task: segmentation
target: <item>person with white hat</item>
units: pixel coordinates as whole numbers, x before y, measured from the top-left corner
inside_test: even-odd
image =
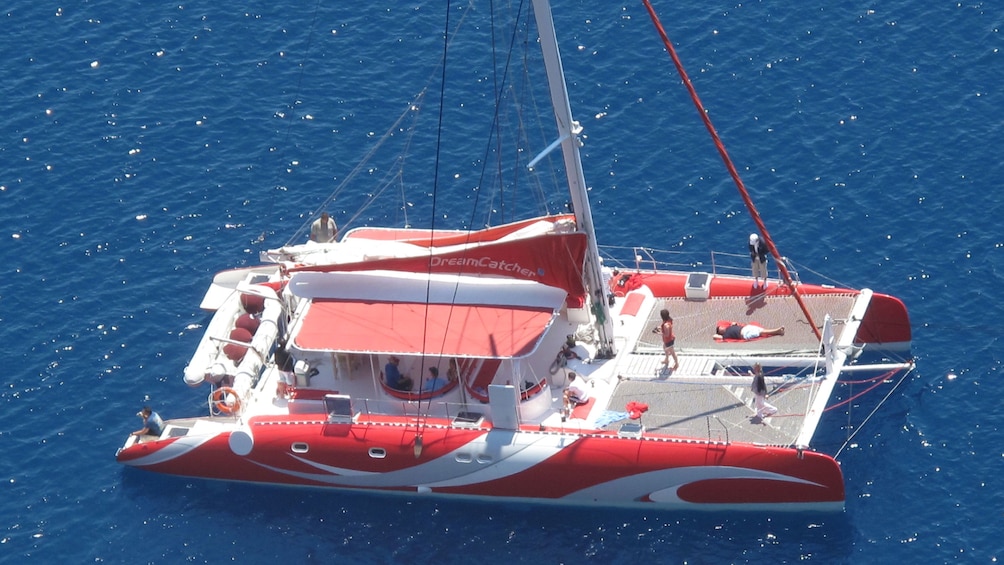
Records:
[[[767,247],[758,234],[754,233],[749,236],[749,248],[751,259],[752,272],[754,279],[754,288],[761,287],[760,278],[764,279],[762,285],[766,289],[767,279],[767,269],[766,264],[768,251]]]

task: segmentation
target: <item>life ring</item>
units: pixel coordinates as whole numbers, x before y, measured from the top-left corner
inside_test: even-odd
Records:
[[[211,402],[214,409],[224,414],[232,414],[238,412],[241,406],[240,398],[235,390],[230,387],[220,387],[213,391],[211,398]],[[232,403],[227,399],[232,394]]]

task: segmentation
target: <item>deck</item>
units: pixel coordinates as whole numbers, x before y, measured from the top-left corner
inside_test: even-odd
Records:
[[[618,354],[615,359],[589,363],[579,371],[594,386],[595,406],[564,421],[560,420],[561,392],[566,382],[561,373],[550,377],[550,390],[536,416],[525,417],[523,424],[552,429],[619,430],[625,423],[636,423],[627,418],[626,407],[630,401],[646,403],[650,409],[639,419],[647,433],[715,441],[792,445],[802,429],[806,415],[821,387],[811,368],[817,356],[818,340],[792,297],[766,295],[762,296],[697,300],[646,297],[642,306],[636,299],[630,312],[621,311],[628,300],[618,300],[612,311]],[[409,403],[381,397],[374,377],[383,359],[365,356],[334,356],[316,359],[323,372],[311,381],[311,388],[338,391],[355,399],[357,411],[398,414],[420,411],[427,415],[448,415],[472,408],[490,417],[490,406],[465,397],[459,388],[430,403]],[[754,322],[766,327],[785,326],[785,335],[744,342],[718,342],[711,337],[719,320]],[[839,336],[856,300],[851,293],[803,297],[819,325],[827,312],[835,320],[834,331]],[[755,357],[763,362],[771,394],[768,401],[779,409],[777,414],[763,421],[756,417],[747,372]],[[665,307],[673,314],[680,367],[671,374],[661,371],[663,355],[659,334],[650,332],[660,324],[659,311]],[[248,402],[256,414],[281,414],[290,409],[286,400],[275,398],[275,377],[270,370]],[[567,333],[575,332],[575,324],[564,320],[551,334],[528,366],[547,367]],[[341,376],[334,379],[335,365]]]
[[[644,402],[650,409],[639,419],[647,431],[703,440],[752,442],[776,445],[792,445],[803,426],[804,416],[820,388],[817,379],[806,368],[771,366],[767,358],[803,359],[803,363],[811,365],[819,343],[793,297],[768,296],[752,298],[716,298],[700,301],[681,299],[657,299],[650,312],[638,312],[645,320],[625,320],[625,324],[643,324],[638,341],[618,356],[615,372],[617,377],[605,407],[595,409],[590,417],[608,429],[617,429],[629,420],[608,421],[631,401]],[[851,293],[803,297],[817,324],[821,325],[826,312],[834,319],[834,331],[839,335],[856,299]],[[785,326],[785,335],[742,342],[718,342],[711,337],[719,320],[753,323],[766,327]],[[754,358],[763,358],[770,395],[767,401],[779,409],[777,414],[762,421],[756,417],[750,385],[751,378],[746,373]],[[659,335],[645,329],[660,326],[659,311],[666,307],[673,317],[679,368],[670,374],[662,371],[663,354]]]

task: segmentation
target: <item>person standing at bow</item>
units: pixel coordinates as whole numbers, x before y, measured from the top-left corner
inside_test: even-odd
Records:
[[[749,236],[749,249],[751,260],[752,274],[754,278],[754,288],[761,287],[760,278],[764,279],[762,285],[766,289],[767,281],[767,268],[766,266],[768,251],[767,247],[758,234],[754,233]]]
[[[310,240],[319,243],[327,243],[335,241],[337,234],[337,227],[333,219],[329,217],[328,212],[322,212],[320,218],[311,225]]]

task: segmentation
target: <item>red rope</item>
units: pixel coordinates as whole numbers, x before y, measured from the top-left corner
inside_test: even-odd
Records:
[[[757,227],[764,238],[770,252],[775,259],[783,279],[791,291],[818,339],[822,339],[821,332],[814,322],[812,317],[807,307],[804,303],[770,235],[748,192],[711,121],[708,113],[701,102],[675,50],[649,0],[642,0],[657,30],[705,125],[710,134],[719,153],[736,185],[739,192]]]
[[[825,407],[823,411],[828,412],[839,407],[844,406],[869,393],[876,388],[884,383],[901,369],[894,369],[877,376],[857,381],[845,381],[841,380],[838,384],[845,385],[849,385],[867,383],[874,383],[864,390],[844,400],[832,405]],[[774,418],[785,417],[804,417],[805,413],[786,413],[773,415]],[[811,384],[800,384],[791,387],[783,386],[784,390],[790,390],[814,386]]]
[[[870,392],[885,382],[890,377],[896,373],[899,369],[894,369],[876,377],[862,381],[848,382],[843,382],[840,384],[856,384],[856,383],[873,381],[874,384],[862,391],[838,403],[832,405],[825,408],[824,411],[829,411],[845,405]]]
[[[825,407],[823,411],[826,412],[845,405],[869,393],[880,385],[884,383],[901,369],[893,369],[884,373],[871,377],[865,379],[852,381],[844,380],[840,380],[837,384],[846,385],[850,385],[874,383],[864,390],[838,403]],[[782,386],[775,390],[774,394],[781,390],[792,390],[813,387],[814,383],[802,383],[791,385],[785,382]],[[792,417],[804,417],[805,413],[786,413],[782,414],[775,414],[773,418]],[[735,376],[746,376],[734,371],[730,373]]]

